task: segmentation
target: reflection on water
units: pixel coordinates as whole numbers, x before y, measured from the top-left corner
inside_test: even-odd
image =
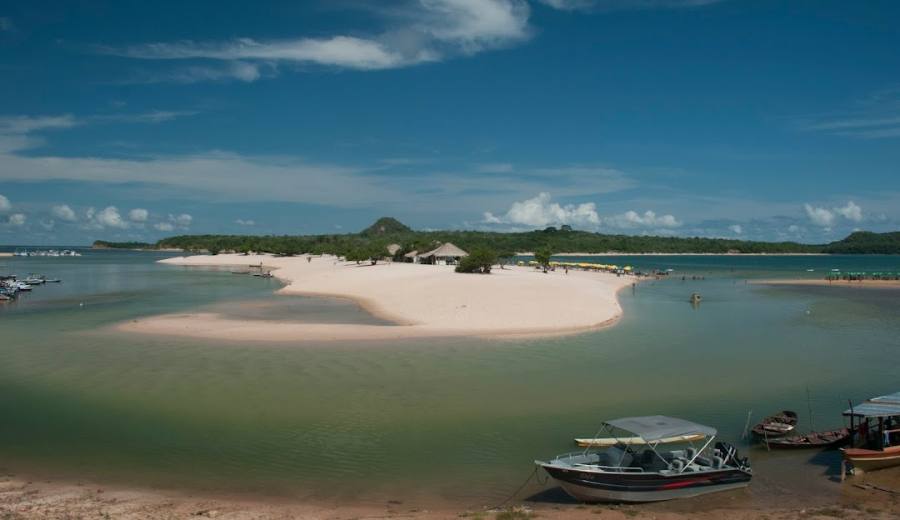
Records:
[[[886,290],[857,291],[816,287],[766,287],[744,283],[749,278],[802,273],[811,265],[849,264],[852,258],[752,257],[652,257],[647,261],[677,269],[669,279],[647,282],[620,294],[625,314],[618,327],[576,336],[514,341],[436,340],[327,345],[218,344],[195,340],[122,335],[104,329],[111,323],[148,314],[204,309],[248,318],[379,323],[348,301],[273,296],[279,284],[272,280],[154,264],[152,254],[100,252],[77,259],[14,259],[16,272],[36,271],[65,280],[58,287],[45,286],[0,312],[4,332],[0,347],[0,460],[11,469],[177,487],[283,494],[308,498],[403,499],[407,503],[445,500],[475,506],[493,503],[511,493],[532,470],[531,461],[573,449],[572,437],[594,434],[603,418],[660,413],[686,417],[718,427],[726,440],[739,441],[749,411],[757,418],[785,407],[801,413],[801,429],[808,429],[807,387],[816,428],[839,426],[846,402],[897,390],[898,293]],[[751,449],[758,477],[744,499],[830,492],[835,454],[773,453]],[[870,257],[854,260],[888,270],[894,257]],[[681,271],[705,276],[705,280],[680,280]],[[704,296],[698,309],[688,302],[693,291]]]

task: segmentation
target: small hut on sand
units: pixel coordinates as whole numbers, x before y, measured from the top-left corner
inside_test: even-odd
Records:
[[[417,250],[414,250],[404,254],[404,262],[417,263],[418,263],[418,258],[419,258]]]
[[[417,263],[421,263],[441,265],[452,265],[457,264],[462,257],[468,256],[468,253],[453,244],[448,242],[431,251],[417,255]]]

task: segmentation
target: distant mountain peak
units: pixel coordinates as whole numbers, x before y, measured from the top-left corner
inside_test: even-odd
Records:
[[[370,226],[362,231],[361,234],[367,236],[385,235],[389,234],[410,232],[412,229],[392,217],[382,217]]]

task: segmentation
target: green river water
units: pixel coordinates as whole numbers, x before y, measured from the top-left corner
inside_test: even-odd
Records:
[[[786,408],[800,412],[802,429],[840,426],[846,402],[900,390],[900,290],[752,285],[745,280],[779,277],[822,277],[831,268],[900,271],[900,258],[887,256],[785,257],[652,256],[593,259],[645,268],[675,269],[669,279],[645,282],[620,294],[625,317],[611,329],[573,336],[509,341],[458,339],[349,344],[212,343],[198,340],[126,335],[110,330],[114,323],[151,314],[208,309],[254,318],[381,324],[349,301],[273,296],[279,282],[212,270],[156,265],[163,254],[86,250],[81,258],[0,258],[0,273],[41,273],[64,281],[40,287],[0,311],[0,469],[32,475],[207,492],[281,496],[307,500],[403,500],[407,503],[447,503],[476,507],[503,501],[533,470],[532,460],[574,450],[572,437],[593,435],[604,418],[658,413],[678,416],[713,425],[751,457],[758,475],[744,499],[829,493],[839,458],[833,453],[768,453],[739,441],[750,410],[755,418]],[[536,499],[559,499],[534,481],[524,492]],[[704,295],[698,308],[687,302],[692,291]]]

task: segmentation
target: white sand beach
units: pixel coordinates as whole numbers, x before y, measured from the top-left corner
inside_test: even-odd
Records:
[[[278,292],[285,294],[330,296],[353,299],[375,316],[391,321],[394,325],[317,324],[284,321],[242,320],[207,312],[168,314],[130,321],[116,326],[121,331],[236,340],[300,341],[347,340],[382,340],[417,337],[483,336],[493,337],[554,335],[573,333],[599,328],[614,323],[622,312],[615,293],[637,281],[636,277],[570,270],[568,274],[560,270],[546,274],[529,267],[495,268],[490,275],[455,273],[453,267],[396,263],[360,264],[343,262],[332,256],[275,257],[267,255],[224,254],[213,256],[174,257],[159,262],[181,266],[232,266],[240,268],[262,264],[287,285]]]

